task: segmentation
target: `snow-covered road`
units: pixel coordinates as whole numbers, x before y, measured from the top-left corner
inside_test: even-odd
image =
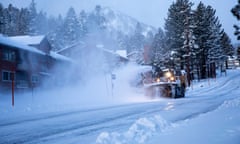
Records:
[[[148,101],[139,103],[125,104],[114,106],[109,106],[94,108],[89,108],[69,110],[55,112],[28,114],[13,116],[0,117],[0,144],[22,144],[20,143],[28,144],[47,143],[56,144],[63,143],[72,144],[111,143],[115,143],[117,138],[114,140],[110,140],[114,133],[117,133],[119,138],[126,140],[128,136],[124,135],[131,129],[131,135],[134,135],[134,131],[133,126],[144,118],[149,118],[152,120],[158,120],[162,123],[172,124],[187,120],[193,119],[205,113],[208,113],[215,110],[227,101],[239,98],[240,94],[240,70],[234,70],[229,72],[227,77],[221,77],[216,80],[212,80],[199,83],[194,83],[193,88],[191,88],[187,91],[186,98],[180,99],[161,99],[152,101]],[[136,143],[147,142],[144,140],[135,141]],[[125,143],[122,140],[121,143]]]

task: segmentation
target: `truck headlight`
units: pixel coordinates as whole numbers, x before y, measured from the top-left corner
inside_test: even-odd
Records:
[[[168,78],[170,78],[172,76],[171,72],[168,72],[164,75]]]
[[[171,81],[175,81],[175,79],[172,75],[170,78]]]

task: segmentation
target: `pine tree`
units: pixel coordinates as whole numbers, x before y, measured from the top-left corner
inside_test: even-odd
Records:
[[[28,27],[29,25],[28,30],[28,34],[31,35],[36,35],[40,32],[39,31],[37,27],[37,22],[38,24],[37,19],[38,13],[37,13],[35,0],[32,0],[29,7],[29,13],[28,24],[29,22]]]
[[[142,33],[142,28],[139,22],[138,24],[137,22],[134,34],[132,35],[129,42],[130,42],[130,47],[128,47],[128,52],[137,51],[138,51],[138,52],[143,50],[144,44],[144,37]]]
[[[164,33],[162,29],[160,27],[158,31],[158,32],[154,37],[151,47],[151,57],[152,65],[158,66],[160,67],[164,66],[164,62],[166,59],[167,53],[165,40],[166,38]]]
[[[38,33],[38,34],[42,35],[46,35],[44,34],[48,33],[49,29],[48,28],[48,21],[47,14],[42,11],[40,11],[36,18],[37,24],[36,25]]]
[[[232,14],[236,17],[239,22],[240,18],[240,0],[238,0],[238,4],[236,4],[236,6],[232,8],[231,13],[232,11]],[[235,30],[234,35],[236,35],[238,41],[239,39],[240,41],[240,25],[235,24],[234,26]],[[240,46],[238,46],[237,51],[237,53],[239,61],[240,63]]]
[[[84,37],[86,36],[89,30],[88,31],[87,22],[87,14],[83,9],[80,13],[79,22],[81,26],[81,36]]]
[[[11,15],[12,19],[12,23],[13,21],[12,26],[12,32],[11,36],[19,35],[20,34],[19,30],[19,26],[20,14],[20,10],[18,8],[14,7],[13,6],[11,14],[12,16]]]
[[[118,32],[117,35],[117,41],[119,48],[123,50],[127,50],[128,48],[129,46],[130,48],[129,40],[129,36],[122,33],[123,32]]]
[[[190,54],[189,56],[190,50],[190,36],[189,38],[190,33],[191,23],[190,24],[192,18],[191,13],[191,8],[193,4],[187,0],[177,0],[176,2],[172,4],[168,10],[168,16],[165,23],[166,37],[167,47],[169,51],[170,54],[173,50],[176,54],[178,61],[174,61],[174,64],[177,70],[184,69],[186,69],[187,73],[188,86],[190,86],[191,77],[190,76]]]
[[[208,51],[207,59],[207,63],[209,67],[208,72],[209,73],[208,77],[215,78],[216,76],[216,65],[222,65],[226,59],[226,55],[224,54],[223,47],[221,45],[221,41],[222,31],[221,26],[222,26],[219,21],[217,17],[214,16],[214,20],[212,22],[211,26],[212,28],[210,32],[211,32],[210,39],[208,41],[210,47]]]
[[[9,4],[7,8],[3,8],[1,4],[0,5],[0,33],[4,34],[5,35],[11,36],[22,35],[26,34],[28,26],[28,17],[29,13],[27,9],[26,8],[22,8],[21,10],[15,7],[11,4]]]
[[[63,46],[65,46],[65,47],[73,44],[77,42],[77,41],[80,37],[80,29],[81,27],[78,20],[77,16],[73,7],[70,7],[68,11],[63,23],[61,30],[61,34],[59,34],[63,37],[61,38]]]
[[[104,16],[103,16],[101,12],[102,10],[101,6],[99,5],[98,4],[95,8],[95,22],[97,23],[97,27],[98,25],[100,29],[105,29],[106,28],[105,24],[106,20]]]
[[[221,47],[223,47],[224,54],[228,56],[233,56],[234,52],[233,46],[232,45],[231,40],[227,33],[223,30],[221,38]]]
[[[195,41],[199,46],[199,48],[196,56],[197,56],[200,73],[200,78],[214,77],[216,76],[215,69],[217,65],[222,65],[222,64],[226,59],[226,54],[224,53],[224,49],[223,49],[221,40],[223,33],[222,26],[219,20],[215,15],[216,11],[210,6],[205,6],[201,1],[198,5],[196,10],[194,14],[194,20],[196,25],[194,29],[194,35],[196,39]]]
[[[4,12],[4,8],[2,4],[0,2],[0,33],[3,34],[4,32],[5,27],[4,18],[4,14],[3,16]]]
[[[209,33],[208,38],[206,42],[207,54],[208,77],[214,77],[216,76],[215,69],[216,65],[223,65],[221,64],[225,61],[226,57],[223,50],[223,47],[221,47],[222,26],[219,21],[218,17],[215,16],[216,10],[214,10],[211,6],[207,6],[206,11],[206,15],[207,13],[209,20],[208,18],[209,28],[208,26]]]
[[[8,8],[6,8],[3,12],[4,20],[3,20],[4,22],[3,23],[5,24],[4,29],[4,34],[8,35],[9,36],[13,36],[17,34],[18,33],[17,31],[18,27],[17,29],[18,25],[17,24],[19,12],[20,11],[16,8],[12,6],[14,5],[10,4],[9,4]]]
[[[229,37],[226,32],[225,33],[223,29],[222,34],[220,42],[221,40],[221,46],[223,51],[224,57],[223,56],[226,66],[227,69],[228,67],[228,65],[227,60],[228,56],[233,56],[234,52],[234,51],[233,47],[231,43],[231,39]]]
[[[189,25],[189,23],[187,22],[190,16],[191,9],[192,3],[191,3],[187,0],[177,0],[176,2],[172,4],[168,10],[168,16],[165,23],[166,37],[167,49],[168,47],[169,53],[172,51],[173,51],[177,52],[178,58],[181,60],[177,62],[176,61],[176,65],[180,65],[179,66],[182,70],[184,67],[184,59],[183,55],[186,53],[186,49],[184,46],[185,39],[184,34],[185,36],[186,29]]]
[[[100,5],[97,5],[92,13],[91,12],[87,18],[87,28],[89,31],[89,33],[100,33],[104,32],[104,31],[106,28],[106,20],[102,13],[102,9]]]
[[[3,16],[4,14],[4,22],[2,23],[6,24],[4,26],[4,32],[3,33],[7,35],[9,35],[11,32],[12,18],[9,12],[9,8],[10,10],[12,6],[12,4],[9,4],[8,8],[4,9]]]
[[[209,73],[209,61],[210,63],[212,58],[213,60],[215,53],[216,55],[216,49],[214,48],[219,48],[219,26],[216,25],[218,21],[215,16],[215,10],[210,6],[205,6],[201,1],[198,5],[196,10],[194,14],[194,19],[196,26],[193,32],[196,39],[196,43],[199,45],[199,49],[197,53],[196,51],[196,56],[197,56],[200,74],[200,78],[207,78]]]
[[[47,35],[48,39],[51,44],[53,52],[54,51],[56,51],[61,49],[64,48],[65,45],[61,42],[63,42],[62,37],[63,39],[62,34],[63,20],[61,15],[59,15],[58,18],[52,17],[51,16],[48,20],[49,33]]]
[[[238,4],[234,7],[233,7],[231,11],[233,15],[238,19],[236,20],[240,20],[240,0],[238,0]],[[238,25],[234,25],[235,31],[235,33],[234,33],[237,37],[238,40],[240,40],[240,26]]]
[[[27,8],[22,8],[20,11],[18,25],[18,29],[19,35],[26,35],[28,32],[28,25],[29,27],[28,22],[29,12]]]

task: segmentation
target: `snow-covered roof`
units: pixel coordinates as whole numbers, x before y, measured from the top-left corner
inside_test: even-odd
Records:
[[[10,37],[5,37],[2,35],[0,35],[0,44],[6,45],[11,47],[24,50],[29,51],[35,53],[42,54],[40,55],[45,55],[45,53],[39,50],[34,47],[29,46],[17,41],[15,41],[9,38]]]
[[[26,45],[23,41],[23,43],[19,40],[21,39],[19,39],[15,41],[14,39],[7,37],[3,37],[5,36],[0,35],[0,44],[6,45],[17,49],[20,49],[35,53],[41,54],[42,55],[46,55],[46,53],[42,52],[43,51],[37,49],[37,48],[30,46]],[[71,59],[61,55],[54,52],[50,52],[50,56],[56,59],[61,60],[68,61],[72,61]]]
[[[83,45],[80,47],[85,47],[86,46],[84,42],[81,41],[76,43],[61,49],[56,51],[56,53],[59,53],[66,50],[76,46]]]
[[[134,56],[132,55],[137,55],[141,52],[134,50],[136,51],[133,51],[127,54],[127,57]]]
[[[55,55],[60,55],[59,58],[62,56],[66,58],[65,60],[67,60],[67,59],[71,61],[73,61],[73,60],[58,53],[62,53],[61,52],[71,48],[74,47],[78,46],[85,47],[86,47],[86,44],[84,42],[80,41],[74,44],[64,48],[60,50],[56,51],[54,55],[57,56]],[[109,53],[113,55],[122,57],[126,59],[128,58],[126,56],[122,56],[124,55],[123,53],[125,52],[122,52],[122,55],[118,53],[108,49],[104,48],[104,45],[102,44],[96,44],[95,47],[96,48],[105,52]]]
[[[52,52],[51,50],[50,55],[50,56],[56,59],[61,60],[72,62],[73,62],[73,60],[65,56],[59,54],[55,52]]]
[[[116,52],[115,52],[112,50],[107,49],[103,47],[97,47],[97,46],[95,47],[105,52],[109,53],[118,57],[119,57],[123,58],[127,60],[128,58],[123,56]]]
[[[127,51],[125,50],[117,50],[116,53],[121,56],[125,58],[127,58]]]
[[[111,50],[105,48],[103,47],[105,46],[101,47],[98,45],[96,45],[96,48],[105,52],[109,53],[113,55],[118,55],[118,54]]]
[[[26,45],[33,45],[40,44],[40,43],[43,39],[45,37],[44,35],[34,36],[25,35],[21,36],[17,36],[9,37],[11,39],[17,42],[19,42]]]

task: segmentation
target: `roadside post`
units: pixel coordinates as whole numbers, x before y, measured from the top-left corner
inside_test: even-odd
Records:
[[[112,96],[113,98],[113,93],[114,85],[113,80],[117,79],[116,78],[116,75],[115,74],[111,74],[111,79],[112,91]]]
[[[14,73],[13,71],[11,75],[12,83],[12,107],[14,107]]]

